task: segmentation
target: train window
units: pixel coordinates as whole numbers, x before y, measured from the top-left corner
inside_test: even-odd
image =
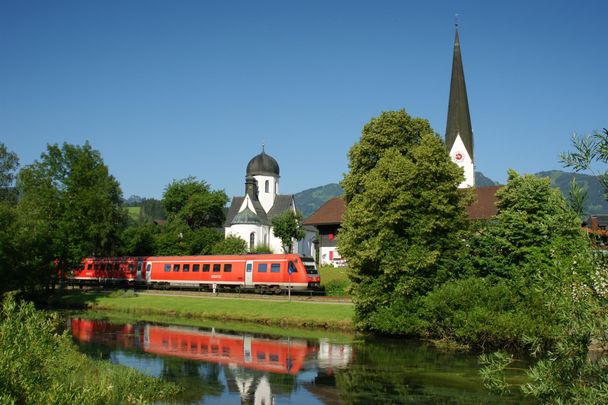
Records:
[[[289,274],[291,274],[297,272],[297,268],[294,264],[293,262],[289,262]]]
[[[232,266],[232,264],[224,264],[224,272],[231,272]]]
[[[80,265],[79,268],[80,270],[84,270],[85,268],[85,267],[84,263]]]
[[[105,271],[106,269],[106,264],[104,263],[102,263],[100,267],[101,272],[102,271]]]
[[[272,263],[274,264],[271,264],[271,272],[274,273],[279,273],[280,271],[280,264],[276,263]]]
[[[279,360],[279,355],[277,354],[270,354],[269,356],[269,360],[272,362],[278,362]]]
[[[171,270],[171,264],[165,264],[165,272],[170,272]]]
[[[130,263],[128,266],[128,271],[132,272],[133,270],[134,272],[134,264]]]
[[[192,271],[195,272],[199,272],[200,266],[200,264],[193,264],[193,266]]]
[[[258,360],[265,360],[266,356],[264,352],[258,352],[256,357],[257,357]]]
[[[94,267],[95,270],[99,270],[100,268],[100,264],[95,264]]]
[[[119,263],[114,263],[114,271],[118,271],[119,269]]]
[[[174,264],[173,267],[173,271],[175,272],[179,272],[180,268],[180,264]]]
[[[219,346],[217,345],[211,345],[211,351],[213,354],[217,354],[219,351]]]
[[[228,347],[222,347],[222,356],[225,357],[230,357],[230,348]]]
[[[91,270],[93,265],[89,263],[87,266],[87,270]]]
[[[214,264],[213,267],[213,272],[220,272],[221,268],[221,264]]]
[[[209,272],[210,270],[210,264],[203,264],[203,272]]]
[[[183,272],[189,272],[190,270],[190,264],[184,264],[183,267]]]
[[[267,264],[263,263],[259,263],[261,264],[258,264],[258,272],[267,272]]]

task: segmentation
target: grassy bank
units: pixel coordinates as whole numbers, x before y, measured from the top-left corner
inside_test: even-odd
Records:
[[[347,276],[348,268],[344,267],[322,266],[319,270],[321,278],[321,284],[328,296],[349,296],[350,294],[348,289],[351,283]]]
[[[284,301],[270,301],[251,299],[227,298],[205,298],[181,296],[139,295],[128,297],[120,297],[94,292],[75,293],[64,296],[60,301],[67,306],[79,306],[97,310],[105,310],[116,311],[139,315],[168,315],[176,317],[228,321],[255,322],[267,325],[333,329],[342,330],[353,330],[352,318],[354,313],[353,305],[347,304],[294,302]]]
[[[177,386],[142,374],[132,369],[102,361],[93,360],[80,353],[67,335],[57,335],[56,330],[56,319],[49,319],[46,314],[36,311],[32,304],[17,304],[9,297],[3,304],[0,322],[0,404],[123,404],[157,402],[161,400],[171,400],[180,391]]]

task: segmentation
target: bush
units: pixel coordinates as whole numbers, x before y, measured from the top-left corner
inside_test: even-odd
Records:
[[[102,361],[95,361],[78,352],[68,335],[57,333],[58,318],[56,314],[49,317],[35,310],[32,303],[17,304],[11,296],[3,301],[0,330],[0,402],[5,403],[36,404],[85,404],[118,403],[142,403],[172,398],[179,390],[177,386],[144,375],[132,369]]]

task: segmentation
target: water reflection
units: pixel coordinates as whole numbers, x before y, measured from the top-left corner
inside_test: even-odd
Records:
[[[350,344],[335,343],[327,339],[310,340],[252,334],[241,334],[213,329],[160,325],[141,322],[121,324],[86,318],[72,318],[67,322],[73,337],[83,350],[93,356],[138,369],[148,374],[178,383],[185,389],[178,400],[183,403],[232,403],[255,404],[302,403],[306,404],[421,403],[491,403],[520,402],[521,398],[497,398],[484,390],[477,374],[476,356],[437,351],[411,342],[395,341],[363,341]]]

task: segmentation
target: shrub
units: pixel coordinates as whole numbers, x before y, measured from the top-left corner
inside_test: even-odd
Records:
[[[0,402],[5,403],[36,404],[90,404],[113,403],[142,403],[170,398],[179,391],[177,386],[144,375],[132,369],[102,361],[95,361],[78,352],[68,335],[56,333],[59,318],[55,315],[48,316],[35,310],[32,303],[17,304],[11,296],[3,301],[0,330]]]

